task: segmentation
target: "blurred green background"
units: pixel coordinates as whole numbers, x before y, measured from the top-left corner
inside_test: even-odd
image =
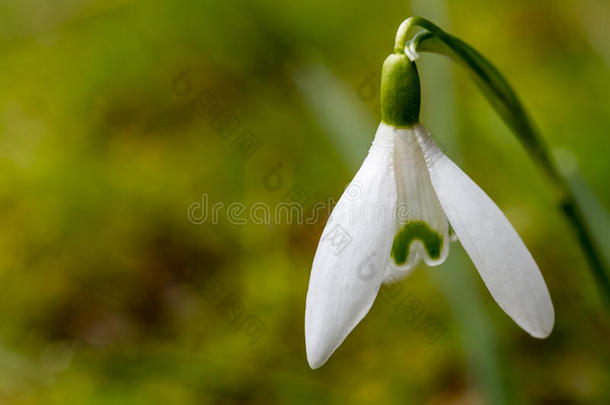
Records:
[[[202,209],[196,202],[275,206],[282,201],[298,199],[305,207],[339,197],[365,155],[378,123],[378,80],[382,61],[392,51],[395,31],[401,21],[412,14],[429,18],[484,53],[512,83],[568,175],[606,255],[609,251],[610,49],[610,3],[601,0],[531,1],[311,1],[307,2],[239,1],[4,0],[0,9],[0,404],[344,404],[610,404],[610,330],[607,315],[584,258],[543,177],[464,72],[441,57],[424,54],[418,63],[423,87],[422,120],[445,150],[503,209],[535,257],[548,284],[556,308],[556,329],[546,341],[534,340],[513,323],[493,301],[458,242],[453,244],[449,260],[438,268],[420,268],[378,302],[325,366],[313,372],[306,363],[304,341],[304,306],[310,267],[324,219],[317,225],[281,223],[256,224],[244,214],[246,225],[229,221],[224,210],[217,220],[189,220],[188,209]],[[443,328],[431,339],[418,322],[433,317]],[[421,304],[415,320],[400,311],[405,298]]]

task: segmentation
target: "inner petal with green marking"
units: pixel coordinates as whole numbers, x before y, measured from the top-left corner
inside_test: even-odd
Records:
[[[394,163],[397,191],[397,209],[393,245],[390,253],[391,257],[386,272],[385,280],[390,282],[408,275],[422,260],[429,266],[435,266],[444,262],[449,252],[449,223],[432,186],[424,155],[416,137],[415,130],[411,128],[395,128]]]
[[[443,236],[432,229],[426,222],[419,220],[413,221],[408,221],[399,231],[394,238],[391,252],[391,256],[397,265],[403,265],[406,263],[412,243],[417,240],[422,243],[429,257],[434,260],[439,260],[443,242]]]

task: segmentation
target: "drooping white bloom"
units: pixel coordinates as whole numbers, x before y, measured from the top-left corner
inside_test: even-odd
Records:
[[[332,213],[323,232],[314,258],[306,301],[305,330],[307,358],[312,369],[323,365],[351,331],[369,311],[383,281],[411,271],[422,260],[430,266],[442,264],[449,253],[449,230],[451,226],[496,302],[517,324],[534,337],[543,338],[550,334],[554,323],[554,312],[549,293],[537,265],[519,236],[498,207],[470,178],[439,149],[420,123],[401,128],[381,122],[367,157]]]

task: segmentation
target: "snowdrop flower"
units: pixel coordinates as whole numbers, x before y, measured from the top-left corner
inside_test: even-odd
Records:
[[[501,211],[485,192],[439,149],[419,120],[420,92],[419,79],[412,52],[391,54],[383,64],[381,88],[382,119],[367,157],[333,211],[322,234],[313,262],[306,302],[305,331],[307,358],[310,366],[315,369],[323,365],[370,309],[383,282],[407,275],[421,260],[431,267],[443,263],[449,253],[450,227],[454,231],[495,301],[521,327],[535,338],[546,338],[554,325],[554,311],[545,282],[532,256],[517,233]]]

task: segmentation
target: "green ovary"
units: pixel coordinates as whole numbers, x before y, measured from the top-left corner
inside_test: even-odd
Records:
[[[411,243],[415,240],[420,240],[423,244],[428,254],[431,259],[439,259],[443,240],[443,236],[431,229],[429,225],[423,221],[417,220],[407,222],[398,233],[394,237],[391,255],[397,265],[401,265],[405,263],[408,257]]]

